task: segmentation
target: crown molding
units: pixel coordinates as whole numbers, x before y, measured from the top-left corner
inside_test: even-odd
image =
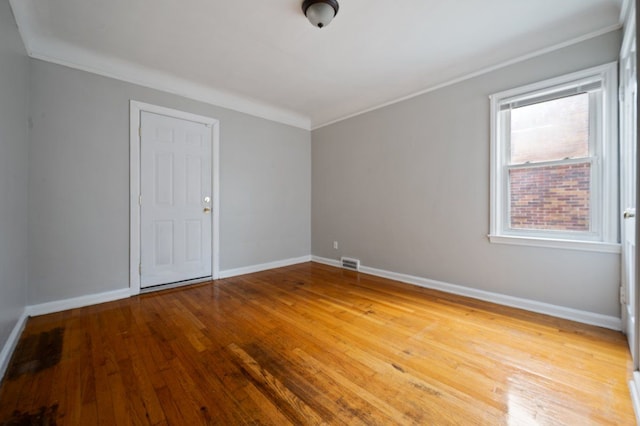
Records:
[[[228,92],[219,90],[165,73],[117,59],[105,57],[86,50],[67,45],[56,43],[55,47],[50,49],[32,48],[29,57],[57,64],[114,79],[165,92],[269,120],[310,131],[311,124],[310,119],[300,114]]]
[[[135,64],[130,62],[100,54],[74,46],[49,39],[39,34],[31,18],[30,2],[22,0],[9,0],[24,45],[29,57],[118,80],[161,91],[280,123],[307,130],[311,130],[311,121],[309,117],[296,112],[271,105],[261,101],[180,78],[167,73]]]
[[[620,16],[618,23],[567,41],[520,56],[464,75],[393,100],[318,124],[313,124],[311,118],[302,114],[275,106],[253,99],[217,89],[132,63],[105,56],[63,43],[53,43],[38,35],[31,18],[30,3],[23,0],[9,0],[17,25],[28,55],[33,58],[107,77],[184,97],[299,128],[306,130],[315,130],[425,94],[539,56],[618,30],[622,27],[631,5],[632,0],[623,0]]]
[[[32,39],[35,38],[35,31],[31,22],[28,2],[23,0],[8,0],[20,35],[28,55],[31,56],[32,50],[31,46],[32,44]]]
[[[315,130],[352,118],[389,106],[453,85],[497,70],[503,68],[567,47],[621,29],[623,24],[618,23],[570,40],[517,57],[464,75],[410,94],[358,112],[354,113],[317,125],[312,125],[311,130]]]

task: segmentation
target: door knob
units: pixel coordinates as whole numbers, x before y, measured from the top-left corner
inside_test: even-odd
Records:
[[[211,208],[207,207],[206,207],[203,209],[204,213],[208,213],[211,212]]]
[[[635,209],[631,208],[630,209],[626,209],[623,214],[623,217],[624,219],[633,218],[635,217]]]

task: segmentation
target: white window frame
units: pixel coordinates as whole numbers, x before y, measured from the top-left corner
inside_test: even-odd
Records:
[[[493,243],[500,243],[619,253],[618,156],[617,100],[617,61],[566,75],[490,95],[491,115],[491,208],[489,240]],[[509,227],[509,196],[508,177],[510,168],[542,167],[545,163],[518,166],[508,165],[510,142],[509,113],[501,113],[501,106],[536,99],[555,99],[554,93],[564,97],[572,89],[599,82],[602,88],[595,93],[590,93],[590,157],[549,162],[549,166],[591,161],[591,185],[590,196],[591,228],[590,232],[546,230],[514,229]]]

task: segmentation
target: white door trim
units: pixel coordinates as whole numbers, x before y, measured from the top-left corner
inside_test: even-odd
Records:
[[[210,125],[212,133],[212,225],[212,278],[216,280],[219,276],[219,245],[220,215],[219,152],[220,148],[219,133],[219,121],[212,118],[154,105],[131,100],[130,105],[130,291],[132,295],[139,294],[141,289],[140,282],[141,242],[140,205],[140,182],[141,172],[140,119],[141,111],[159,114],[175,118],[199,122]]]

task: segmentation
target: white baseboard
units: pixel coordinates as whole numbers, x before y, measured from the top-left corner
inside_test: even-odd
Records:
[[[28,306],[25,309],[28,316],[39,316],[71,309],[83,307],[127,298],[133,295],[129,287],[117,290],[77,297],[69,299],[50,302]],[[303,257],[288,259],[262,264],[229,270],[220,272],[220,278],[224,278],[288,266],[311,261],[311,256],[303,256]]]
[[[636,417],[637,422],[640,426],[640,372],[636,371],[633,373],[633,377],[629,384],[631,395],[632,403]]]
[[[361,266],[360,272],[422,287],[473,298],[503,305],[513,307],[619,331],[623,326],[620,318],[524,299],[443,282],[369,267]],[[28,317],[48,314],[76,308],[123,299],[131,296],[129,287],[117,290],[35,305],[27,306],[14,327],[0,354],[0,378],[3,377],[13,352],[26,323]],[[220,271],[220,278],[226,278],[288,266],[311,261],[336,267],[340,267],[340,261],[316,256],[303,256],[295,258],[228,270]],[[634,400],[634,406],[640,422],[640,377],[640,373],[634,373],[634,381],[630,382],[631,389]]]
[[[7,369],[12,355],[16,347],[20,337],[25,327],[28,318],[27,309],[25,308],[20,316],[1,351],[0,352],[0,383],[3,379]]]
[[[123,289],[77,297],[69,299],[50,302],[35,305],[27,306],[26,311],[29,316],[38,316],[86,306],[118,300],[130,297],[131,295],[129,287]]]
[[[101,303],[117,300],[130,297],[130,292],[129,288],[119,290],[78,297],[64,300],[45,303],[36,305],[26,306],[3,347],[0,353],[0,382],[7,370],[12,355],[26,325],[27,319],[31,316],[38,316],[91,305]]]
[[[486,291],[410,275],[387,271],[364,266],[360,266],[360,272],[418,286],[490,302],[506,306],[513,307],[561,318],[620,331],[623,326],[620,318],[550,304]],[[332,266],[340,267],[340,262],[337,260],[324,258],[312,255],[312,261]]]
[[[113,301],[127,298],[133,296],[130,288],[124,288],[118,290],[82,296],[69,299],[44,303],[25,307],[20,317],[14,327],[0,353],[0,382],[2,379],[7,369],[12,355],[23,331],[29,316],[38,316]],[[304,256],[302,257],[289,259],[246,267],[229,270],[220,272],[220,278],[225,278],[282,267],[303,263],[311,261],[311,256]]]
[[[312,256],[312,261],[314,262],[336,267],[341,267],[341,264],[340,260],[334,259],[325,258],[316,256]]]
[[[303,256],[301,257],[288,259],[239,268],[220,271],[219,276],[220,279],[253,273],[298,264],[308,262],[312,260],[311,256]]]

